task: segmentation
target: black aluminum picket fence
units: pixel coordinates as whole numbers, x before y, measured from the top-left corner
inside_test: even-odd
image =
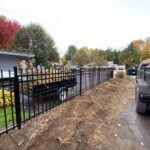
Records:
[[[20,129],[21,128],[21,124],[34,117],[59,105],[69,100],[78,95],[82,95],[82,93],[94,87],[99,84],[112,78],[113,76],[113,69],[109,68],[90,68],[86,69],[82,68],[78,71],[73,71],[53,69],[32,70],[28,70],[25,72],[18,72],[17,67],[15,67],[13,72],[8,71],[8,77],[6,78],[3,71],[1,69],[0,82],[0,135],[8,131],[17,127]]]

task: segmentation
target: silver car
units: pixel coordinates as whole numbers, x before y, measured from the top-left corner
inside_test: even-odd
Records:
[[[146,113],[147,107],[149,106],[150,102],[150,59],[143,61],[140,65],[137,71],[136,81],[135,90],[136,107],[136,112],[139,113]]]

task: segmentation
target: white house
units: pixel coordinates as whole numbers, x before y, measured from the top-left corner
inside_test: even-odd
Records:
[[[4,49],[0,49],[0,70],[6,71],[10,70],[12,71],[14,66],[18,66],[18,62],[21,60],[25,60],[27,58],[33,58],[34,56],[33,54],[21,53],[15,51],[11,51]]]

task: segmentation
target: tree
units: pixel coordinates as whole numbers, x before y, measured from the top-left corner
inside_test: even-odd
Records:
[[[18,30],[22,27],[21,26],[17,21],[14,21],[6,19],[6,17],[4,16],[0,16],[0,48],[6,49],[7,48],[8,48],[12,41],[14,35],[17,31]]]
[[[134,49],[139,52],[142,51],[143,51],[144,48],[146,43],[144,40],[138,39],[140,40],[135,40],[132,42],[133,44]]]
[[[77,49],[74,45],[70,45],[68,48],[68,49],[65,55],[65,59],[67,60],[71,60],[72,62],[72,59],[77,50]]]
[[[113,60],[114,64],[119,64],[119,60],[120,52],[115,50],[113,52]]]
[[[116,64],[119,64],[119,58],[120,52],[112,49],[111,48],[107,48],[109,49],[106,49],[105,54],[108,61],[112,61]]]
[[[67,61],[65,57],[63,57],[60,59],[62,64],[65,65],[67,64]]]
[[[113,61],[113,52],[111,48],[107,48],[105,51],[106,55],[108,61]]]
[[[7,19],[6,16],[2,15],[0,15],[0,19],[2,19],[6,20]]]
[[[119,58],[120,62],[120,64],[122,64],[127,65],[125,64],[132,65],[139,64],[140,60],[140,56],[138,52],[134,49],[133,43],[131,42],[127,48],[122,51]]]
[[[103,49],[98,50],[100,51],[101,56],[103,56],[103,59],[106,61],[113,61],[114,64],[119,64],[119,58],[120,52],[116,50],[111,48],[107,48],[106,50],[101,50]]]
[[[142,60],[150,58],[150,37],[146,38],[146,40],[144,48],[142,52],[140,53],[141,59]]]
[[[89,53],[88,51],[89,55],[89,62],[95,65],[105,65],[107,61],[106,62],[105,54],[104,56],[101,52],[100,54],[100,50],[98,49],[89,49]]]
[[[140,52],[140,60],[142,61],[146,59],[150,58],[150,54],[149,50],[144,50]]]
[[[77,51],[76,52],[74,56],[73,57],[73,63],[76,65],[81,66],[79,65],[84,65],[89,63],[89,57],[87,51],[88,53],[88,48],[86,47],[84,47],[82,48]]]
[[[49,36],[46,32],[40,25],[36,24],[31,24],[27,26],[20,29],[15,35],[13,41],[11,45],[11,48],[19,49],[23,49],[27,51],[35,54],[35,58],[33,62],[34,67],[38,68],[36,67],[39,65],[41,65],[47,67],[48,62],[55,62],[59,61],[59,55],[55,46],[54,40],[53,40],[51,36]]]
[[[150,38],[148,38],[150,37],[146,38],[146,40],[140,40],[142,39],[138,40],[134,40],[133,42],[133,46],[135,50],[139,53],[140,57],[140,61],[150,58]]]

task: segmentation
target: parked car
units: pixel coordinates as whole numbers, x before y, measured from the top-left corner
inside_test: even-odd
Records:
[[[136,107],[136,112],[139,113],[146,113],[147,108],[150,103],[150,59],[143,61],[140,65],[137,71],[136,82],[135,87],[135,91]]]
[[[125,66],[123,65],[119,65],[121,66],[116,66],[116,70],[125,70]]]
[[[135,66],[130,66],[132,67],[128,67],[126,71],[127,73],[127,75],[136,75],[137,73],[137,67]]]
[[[81,70],[79,69],[81,68],[74,66],[70,68],[72,72],[79,72]]]

